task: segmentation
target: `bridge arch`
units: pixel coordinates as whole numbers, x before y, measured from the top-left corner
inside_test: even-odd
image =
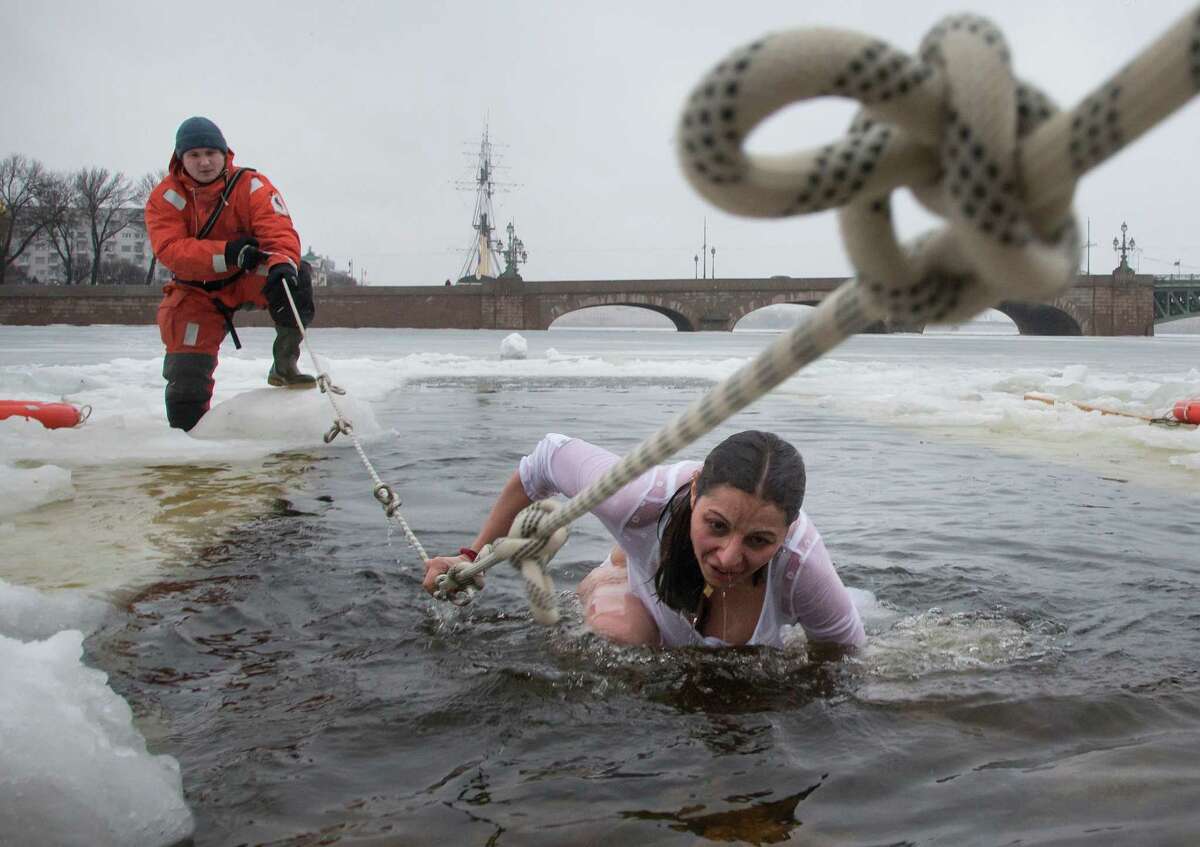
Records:
[[[1015,323],[1020,334],[1025,335],[1058,336],[1083,336],[1083,322],[1080,317],[1073,314],[1069,304],[1064,306],[1057,303],[1045,304],[1005,301],[993,307],[1008,317]]]
[[[765,308],[778,305],[789,305],[815,307],[823,300],[823,296],[814,296],[814,292],[797,292],[795,296],[777,295],[769,299],[763,299],[755,298],[738,304],[736,308],[732,309],[729,318],[729,326],[731,330],[744,318],[753,313]]]
[[[741,314],[732,318],[730,328],[734,330],[748,323],[762,323],[772,329],[790,329],[804,312],[817,305],[819,301],[805,300],[772,302],[755,308],[743,310]],[[793,309],[774,310],[772,307],[797,307]],[[764,310],[773,310],[764,314]]]
[[[692,332],[697,331],[696,321],[675,304],[647,302],[631,297],[617,298],[598,296],[587,298],[573,298],[570,303],[551,306],[547,311],[544,329],[548,329],[557,319],[565,315],[600,306],[624,306],[649,311],[667,317],[679,332]]]

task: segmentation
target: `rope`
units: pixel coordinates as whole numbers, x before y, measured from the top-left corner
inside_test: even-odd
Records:
[[[1035,392],[1031,392],[1023,394],[1023,399],[1042,403],[1053,406],[1057,404],[1068,405],[1085,412],[1097,412],[1104,416],[1116,416],[1129,418],[1142,421],[1151,425],[1156,425],[1172,427],[1190,424],[1177,418],[1171,413],[1165,413],[1155,416],[1138,414],[1122,410],[1112,409]]]
[[[950,322],[965,320],[1005,299],[1046,301],[1071,286],[1078,263],[1080,240],[1071,202],[1077,180],[1183,105],[1200,89],[1200,11],[1195,9],[1069,112],[1061,112],[1042,91],[1013,77],[1004,39],[993,23],[972,15],[953,16],[937,24],[923,40],[915,59],[879,40],[843,30],[807,29],[772,35],[734,51],[697,85],[685,107],[678,133],[678,150],[686,177],[701,195],[726,211],[757,217],[783,217],[838,208],[843,238],[857,276],[831,294],[802,322],[644,442],[602,477],[558,509],[536,502],[519,515],[509,536],[470,564],[456,565],[438,579],[438,596],[447,597],[505,558],[541,570],[536,586],[526,577],[535,619],[551,623],[557,618],[546,568],[553,549],[548,539],[641,474],[700,437],[811,362],[875,321]],[[796,102],[823,96],[847,96],[863,104],[845,138],[818,149],[783,155],[750,155],[742,147],[749,133],[772,114]],[[904,185],[948,224],[902,247],[891,220],[889,192]]]
[[[388,519],[395,520],[400,526],[405,537],[424,562],[430,558],[400,511],[401,501],[393,489],[383,481],[368,457],[349,419],[345,417],[336,397],[345,394],[344,390],[334,384],[328,374],[322,370],[309,342],[307,333],[288,284],[283,283],[281,287],[285,293],[297,327],[300,331],[302,344],[310,359],[313,368],[317,373],[317,384],[321,391],[328,399],[334,411],[334,423],[324,437],[325,443],[331,443],[340,433],[348,436],[374,484],[373,495],[381,505]]]

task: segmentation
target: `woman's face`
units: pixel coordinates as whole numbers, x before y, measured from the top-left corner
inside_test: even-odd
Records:
[[[768,563],[787,537],[788,525],[784,512],[776,505],[728,485],[718,485],[697,498],[693,487],[690,535],[695,555],[705,581],[716,588],[726,588],[749,581],[756,572]]]

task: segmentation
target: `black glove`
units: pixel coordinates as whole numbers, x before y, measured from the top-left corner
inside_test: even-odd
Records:
[[[286,297],[280,288],[281,284],[287,284],[294,294],[298,286],[298,280],[296,270],[291,264],[281,263],[271,266],[264,288],[264,293],[270,298],[273,293],[279,298],[286,302]]]
[[[301,291],[296,269],[291,264],[282,263],[271,266],[263,291],[269,305],[269,311],[275,324],[286,326],[296,326],[295,318],[284,289],[285,284],[291,291],[304,324],[311,320],[312,310],[312,301],[311,288],[306,292]]]
[[[238,267],[244,270],[253,270],[269,258],[269,254],[258,249],[258,241],[251,237],[243,237],[235,240],[227,241],[224,250],[224,254],[227,267]]]

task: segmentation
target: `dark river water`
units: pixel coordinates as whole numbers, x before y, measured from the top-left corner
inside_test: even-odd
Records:
[[[7,519],[5,579],[10,583],[101,590],[118,608],[85,642],[85,659],[131,707],[152,752],[177,759],[198,845],[648,844],[959,845],[1196,845],[1200,840],[1200,433],[1023,401],[1027,390],[1151,415],[1200,390],[1200,338],[1112,339],[898,336],[855,339],[680,454],[698,458],[731,431],[774,429],[804,452],[809,482],[805,505],[864,614],[871,643],[850,660],[810,662],[801,638],[784,650],[617,649],[582,631],[572,589],[611,544],[594,518],[580,520],[553,565],[564,620],[552,629],[532,623],[519,579],[505,564],[490,573],[486,589],[464,610],[436,602],[419,591],[420,559],[382,515],[359,457],[345,442],[246,452],[246,441],[189,441],[162,430],[156,337],[140,328],[13,329],[0,344],[0,379],[10,393],[80,393],[98,412],[82,431],[40,442],[0,427],[0,444],[21,467],[54,462],[72,469],[73,497]],[[501,333],[324,330],[313,339],[351,395],[364,396],[379,426],[362,428],[365,452],[403,500],[402,512],[431,554],[453,552],[470,540],[504,479],[547,430],[581,436],[623,454],[766,344],[761,333],[529,332],[527,361],[500,361]],[[269,339],[251,329],[218,370],[219,400],[260,387]]]
[[[1125,461],[1122,444],[1085,431],[1059,438],[1058,456],[1027,447],[1003,425],[974,426],[970,410],[925,427],[855,415],[821,391],[812,403],[799,391],[766,398],[685,453],[696,457],[729,432],[751,427],[776,430],[800,446],[810,470],[806,508],[822,532],[845,582],[858,591],[872,643],[853,660],[809,663],[801,641],[788,650],[670,651],[613,648],[582,631],[571,591],[610,545],[594,518],[580,521],[554,563],[565,619],[549,630],[531,622],[517,575],[499,567],[473,605],[461,610],[432,601],[419,591],[420,562],[398,531],[390,533],[356,453],[315,449],[282,454],[241,470],[224,462],[147,470],[147,486],[179,474],[195,497],[244,482],[256,506],[181,555],[167,576],[120,595],[123,614],[88,640],[88,661],[111,672],[110,684],[132,704],[153,749],[178,758],[199,845],[421,844],[1190,845],[1200,842],[1200,539],[1196,472],[1181,472],[1157,454],[1138,454],[1142,472],[1095,455],[1062,462],[1066,443],[1100,437],[1094,449]],[[418,375],[374,405],[380,423],[396,432],[365,445],[380,472],[402,494],[403,513],[432,555],[466,544],[515,462],[548,430],[580,435],[623,454],[711,384],[674,367],[680,356],[645,351],[641,376],[567,375]],[[878,357],[953,375],[998,368],[1005,380],[1045,356],[1016,339],[961,344],[947,353],[935,339],[847,350],[841,361],[863,381]],[[1082,348],[1075,358],[1135,386],[1173,348]],[[597,334],[592,354],[620,346]],[[550,333],[549,343],[569,348],[568,333]],[[1167,356],[1160,370],[1188,372]]]

